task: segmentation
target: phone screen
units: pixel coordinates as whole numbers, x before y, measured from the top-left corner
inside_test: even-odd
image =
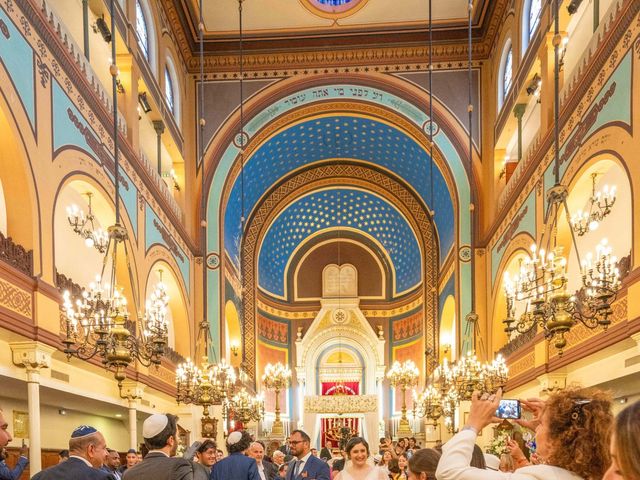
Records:
[[[521,408],[519,400],[513,399],[502,399],[496,411],[496,417],[504,419],[517,419],[521,418]]]

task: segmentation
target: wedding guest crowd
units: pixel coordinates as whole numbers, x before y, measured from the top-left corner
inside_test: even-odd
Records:
[[[176,457],[178,446],[177,417],[170,414],[153,414],[143,422],[142,434],[147,453],[141,462],[135,449],[128,450],[121,466],[118,452],[107,447],[107,438],[93,426],[82,425],[74,429],[69,438],[69,449],[59,452],[59,463],[33,475],[32,480],[328,480],[550,480],[640,480],[640,401],[628,406],[614,420],[610,396],[600,390],[570,388],[551,394],[547,400],[534,399],[522,400],[523,408],[532,413],[532,418],[515,421],[535,435],[535,451],[529,452],[521,437],[508,438],[505,451],[498,456],[482,452],[476,444],[477,434],[494,420],[494,414],[502,396],[501,390],[493,395],[474,393],[467,423],[447,442],[434,448],[421,448],[414,438],[404,438],[394,442],[389,438],[380,439],[380,451],[372,457],[367,440],[360,437],[352,437],[340,451],[328,440],[318,454],[308,434],[300,429],[292,431],[285,444],[275,450],[256,440],[246,431],[231,432],[226,439],[227,456],[210,438],[194,444],[181,457]],[[13,440],[6,420],[0,408],[0,480],[17,480],[28,465],[29,449],[24,445],[20,448],[18,460],[11,466],[7,465],[6,445]]]

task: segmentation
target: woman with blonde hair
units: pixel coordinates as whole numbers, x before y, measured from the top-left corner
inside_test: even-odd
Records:
[[[469,466],[477,434],[485,427],[494,421],[494,416],[503,392],[491,395],[474,392],[468,422],[443,448],[443,454],[436,473],[437,480],[546,480],[550,479],[559,480],[601,479],[610,464],[608,445],[613,417],[611,413],[611,401],[608,395],[598,390],[567,389],[551,395],[546,402],[535,400],[522,403],[534,412],[534,420],[525,425],[536,430],[537,455],[544,464],[526,466],[511,473],[477,469]]]
[[[640,400],[624,409],[617,417],[615,421],[610,450],[612,459],[611,465],[605,474],[603,480],[640,480]]]

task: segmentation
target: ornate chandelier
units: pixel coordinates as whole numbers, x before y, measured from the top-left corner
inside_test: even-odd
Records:
[[[262,382],[266,390],[273,390],[275,393],[275,419],[272,427],[271,434],[275,437],[282,436],[284,432],[283,424],[280,417],[279,394],[282,390],[286,390],[290,383],[292,372],[288,367],[279,362],[275,364],[267,364],[265,367],[265,372],[262,378]]]
[[[62,341],[65,346],[64,351],[69,358],[73,356],[87,360],[97,355],[102,358],[107,369],[113,370],[119,385],[126,377],[124,370],[135,358],[144,365],[159,364],[167,342],[167,307],[169,298],[164,284],[160,280],[147,303],[144,317],[140,321],[136,330],[134,323],[129,321],[126,298],[122,295],[122,289],[115,285],[115,274],[108,284],[103,285],[99,276],[89,286],[89,290],[84,290],[81,297],[74,300],[68,290],[63,293],[66,322],[66,335]]]
[[[176,403],[193,404],[203,407],[203,416],[209,417],[209,406],[224,404],[234,392],[236,384],[236,376],[235,369],[224,360],[218,363],[213,364],[209,362],[208,357],[203,355],[201,366],[196,365],[189,359],[184,363],[179,365],[176,371]],[[204,327],[201,323],[201,332],[206,329],[208,333],[208,325],[204,322]],[[208,345],[207,340],[204,345]]]
[[[146,305],[146,312],[139,319],[138,329],[129,319],[126,299],[117,283],[118,249],[123,248],[134,301],[134,310],[138,311],[134,277],[130,264],[127,245],[128,235],[126,230],[120,223],[120,213],[117,90],[116,42],[114,37],[112,41],[112,55],[113,63],[110,68],[113,92],[113,119],[115,202],[115,224],[108,228],[108,240],[105,250],[106,254],[101,273],[80,298],[73,298],[67,290],[63,293],[66,330],[63,342],[67,358],[75,357],[86,360],[98,355],[107,370],[112,370],[120,388],[126,376],[125,370],[135,359],[146,366],[160,363],[167,341],[168,332],[166,314],[169,299],[164,284],[160,281]],[[87,217],[72,208],[70,221],[85,233],[88,221],[93,228],[93,215],[91,211]],[[94,238],[92,232],[90,236],[94,246],[102,245],[102,236]],[[116,31],[113,0],[111,6],[112,31]],[[109,279],[104,283],[104,274],[110,258]]]
[[[589,232],[597,229],[600,223],[610,212],[616,200],[616,186],[605,185],[602,191],[596,191],[596,180],[598,173],[591,174],[592,182],[592,188],[591,195],[588,201],[589,206],[587,211],[580,210],[571,217],[571,225],[574,231],[578,236],[582,236]]]
[[[507,308],[507,316],[503,321],[507,333],[525,333],[539,326],[543,329],[546,338],[554,343],[560,356],[567,343],[566,334],[578,321],[591,330],[601,326],[606,329],[611,322],[609,318],[612,313],[611,306],[620,287],[619,272],[616,259],[604,239],[597,250],[595,261],[590,253],[582,262],[575,236],[575,226],[580,224],[577,217],[570,230],[572,245],[581,268],[581,287],[575,295],[568,292],[567,261],[562,255],[562,249],[556,242],[558,219],[562,211],[571,219],[567,202],[568,192],[566,186],[560,184],[559,137],[559,63],[562,38],[559,32],[558,0],[554,4],[555,14],[555,34],[553,40],[555,52],[555,100],[554,104],[555,184],[547,194],[547,208],[544,221],[546,227],[540,242],[547,248],[532,247],[532,257],[521,264],[519,273],[512,279],[505,273],[505,292]],[[615,199],[615,187],[602,196],[595,193],[595,178],[591,206],[598,210],[591,208],[584,221],[587,227],[607,215]],[[522,313],[516,317],[517,306],[522,306]],[[549,233],[545,243],[544,233]]]
[[[95,247],[101,254],[106,252],[109,240],[109,234],[100,228],[96,228],[94,223],[96,218],[92,211],[92,192],[85,192],[88,199],[88,213],[85,215],[83,210],[74,203],[66,208],[68,221],[74,232],[82,237],[85,241],[85,245],[90,248]]]
[[[402,363],[395,361],[386,375],[390,382],[392,388],[400,388],[402,395],[402,413],[397,434],[401,436],[411,435],[413,433],[407,418],[406,393],[407,389],[416,385],[419,377],[419,371],[413,360],[407,360]]]
[[[444,412],[442,395],[440,391],[431,384],[429,384],[420,394],[414,393],[413,411],[414,417],[426,418],[431,421],[434,426],[438,425],[438,421],[442,416]]]
[[[435,375],[435,383],[439,388],[443,396],[448,392],[455,392],[460,401],[469,401],[474,391],[493,393],[506,386],[508,375],[508,369],[503,357],[499,355],[490,363],[481,363],[475,354],[469,352],[452,365],[445,359],[443,363],[436,368]]]
[[[229,419],[246,424],[252,421],[258,421],[264,418],[264,398],[260,395],[251,395],[244,387],[230,399],[223,403],[223,416],[225,423]]]

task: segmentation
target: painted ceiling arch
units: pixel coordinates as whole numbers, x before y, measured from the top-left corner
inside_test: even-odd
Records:
[[[298,247],[309,237],[337,229],[348,229],[358,231],[373,239],[387,254],[391,261],[396,295],[407,292],[420,284],[423,276],[422,255],[416,233],[401,212],[389,201],[371,192],[355,188],[342,187],[324,189],[312,192],[298,198],[284,209],[269,226],[261,244],[258,256],[258,286],[267,293],[278,298],[285,298],[285,278],[291,257]]]
[[[263,196],[276,184],[294,171],[321,161],[340,159],[356,160],[386,169],[405,181],[431,210],[436,211],[435,224],[440,242],[439,257],[442,263],[455,242],[455,219],[453,199],[442,172],[421,145],[413,138],[395,126],[377,119],[341,113],[308,119],[281,130],[260,146],[246,162],[244,169],[244,182],[239,177],[234,180],[224,213],[224,248],[238,269],[241,232],[241,214],[243,206],[243,190],[245,218],[252,211]],[[431,182],[431,172],[433,172],[433,192]]]
[[[346,112],[386,119],[419,140],[420,145],[426,146],[429,138],[424,128],[431,123],[423,104],[425,92],[418,87],[400,79],[375,74],[364,79],[357,75],[336,80],[320,77],[301,82],[296,80],[283,81],[264,91],[248,103],[249,114],[245,116],[244,131],[249,140],[244,152],[249,152],[249,156],[277,132],[296,121],[318,115]],[[441,103],[435,102],[434,112],[441,123],[434,128],[433,140],[437,149],[436,166],[440,165],[454,197],[456,230],[453,253],[457,267],[460,290],[459,314],[462,319],[471,309],[470,287],[471,271],[469,260],[471,229],[469,211],[471,185],[468,176],[469,161],[464,152],[464,128]],[[222,307],[223,282],[221,264],[223,259],[225,212],[234,176],[239,164],[240,149],[233,137],[238,128],[239,116],[235,115],[219,133],[207,149],[207,156],[215,167],[209,170],[206,181],[207,197],[207,257],[209,296],[206,315],[211,319],[217,318]],[[210,321],[211,337],[219,339],[219,326],[216,321]],[[471,339],[465,337],[461,343],[468,349]],[[213,344],[214,351],[220,347]],[[321,163],[334,163],[329,160]]]

